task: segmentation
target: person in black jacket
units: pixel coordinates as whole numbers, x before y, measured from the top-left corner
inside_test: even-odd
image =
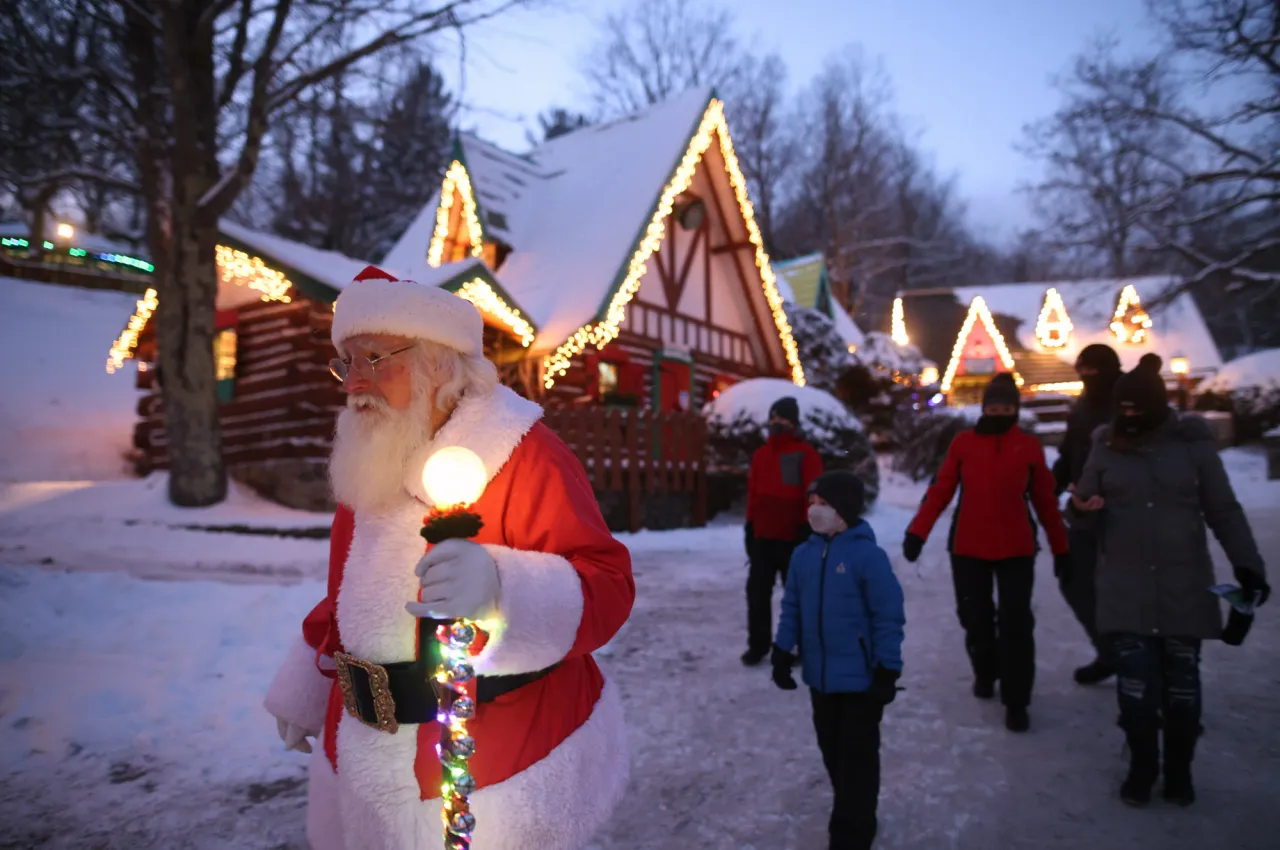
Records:
[[[1084,347],[1074,366],[1083,383],[1083,391],[1070,413],[1065,437],[1053,470],[1057,495],[1074,490],[1089,456],[1093,433],[1098,427],[1111,422],[1115,413],[1114,391],[1122,370],[1118,354],[1106,344],[1095,344]],[[1073,677],[1079,684],[1092,684],[1104,681],[1115,672],[1105,641],[1099,643],[1096,625],[1095,576],[1098,560],[1097,514],[1079,511],[1070,502],[1064,514],[1068,529],[1071,558],[1055,562],[1055,573],[1062,595],[1095,647],[1095,660],[1077,669]]]

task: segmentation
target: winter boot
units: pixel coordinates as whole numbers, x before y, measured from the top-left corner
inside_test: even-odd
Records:
[[[1126,729],[1126,739],[1130,753],[1130,765],[1128,774],[1120,789],[1120,797],[1126,803],[1132,806],[1143,806],[1150,802],[1151,792],[1159,773],[1159,741],[1157,728],[1140,728]]]
[[[972,691],[975,697],[986,700],[994,698],[995,694],[995,685],[994,681],[977,678],[975,678],[972,688]]]
[[[758,653],[751,650],[746,650],[740,657],[741,662],[744,666],[751,667],[759,665],[769,654],[767,651]]]
[[[1090,685],[1100,683],[1111,677],[1115,672],[1112,666],[1100,658],[1096,658],[1093,662],[1078,668],[1074,672],[1074,679],[1076,683],[1083,685]]]
[[[1005,724],[1007,729],[1012,732],[1021,733],[1029,731],[1029,715],[1026,707],[1010,706],[1006,708],[1006,719]]]
[[[1191,773],[1191,765],[1198,735],[1195,730],[1188,730],[1176,728],[1165,728],[1164,733],[1164,777],[1163,796],[1165,800],[1184,807],[1189,806],[1196,800]]]

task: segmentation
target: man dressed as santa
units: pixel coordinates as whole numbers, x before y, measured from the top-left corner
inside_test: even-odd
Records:
[[[301,635],[269,688],[266,702],[288,747],[311,753],[310,736],[322,743],[311,756],[307,836],[316,850],[435,850],[443,846],[440,766],[435,747],[440,738],[429,653],[434,619],[475,618],[486,624],[473,659],[477,708],[467,727],[477,746],[469,765],[477,789],[470,796],[476,850],[579,850],[608,819],[626,784],[628,759],[618,686],[606,681],[590,654],[610,640],[629,616],[635,593],[628,551],[610,535],[579,461],[540,420],[542,409],[498,383],[494,366],[483,357],[481,316],[469,302],[440,289],[397,280],[370,266],[340,294],[333,317],[334,370],[349,398],[339,417],[329,475],[339,504],[333,521],[327,595],[304,620]],[[421,478],[426,459],[449,445],[468,448],[482,460],[488,484],[472,510],[483,519],[483,530],[472,540],[448,540],[429,549],[419,533],[431,503]],[[384,670],[393,706],[377,694]]]

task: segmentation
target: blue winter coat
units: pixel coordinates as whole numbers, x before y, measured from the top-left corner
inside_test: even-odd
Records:
[[[793,651],[799,647],[803,665],[803,680],[807,685],[825,693],[860,692],[870,689],[875,664],[894,670],[902,670],[901,648],[905,622],[903,589],[894,575],[887,553],[877,545],[871,527],[865,521],[829,539],[816,534],[795,549],[790,563],[775,643],[784,650]]]

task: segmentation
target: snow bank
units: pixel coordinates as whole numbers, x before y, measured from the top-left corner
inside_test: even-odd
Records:
[[[1253,353],[1228,362],[1220,369],[1216,375],[1200,385],[1199,391],[1225,393],[1254,388],[1263,389],[1280,389],[1280,348],[1273,348]]]
[[[108,479],[123,478],[130,472],[124,455],[131,448],[138,397],[133,363],[111,376],[104,371],[108,351],[134,311],[138,295],[25,282],[0,277],[0,289],[5,305],[0,314],[0,360],[8,365],[0,373],[0,481]]]
[[[810,387],[798,386],[784,379],[774,378],[758,378],[747,380],[731,386],[704,407],[704,416],[727,424],[742,414],[763,424],[767,422],[769,409],[779,399],[789,396],[795,398],[800,408],[802,423],[813,413],[827,414],[846,427],[861,430],[860,424],[838,399],[827,392]]]
[[[963,406],[948,406],[935,408],[935,412],[940,414],[957,416],[970,423],[976,424],[982,414],[982,405],[965,405]],[[1032,409],[1022,406],[1019,410],[1019,424],[1024,427],[1037,426],[1038,418]]]

